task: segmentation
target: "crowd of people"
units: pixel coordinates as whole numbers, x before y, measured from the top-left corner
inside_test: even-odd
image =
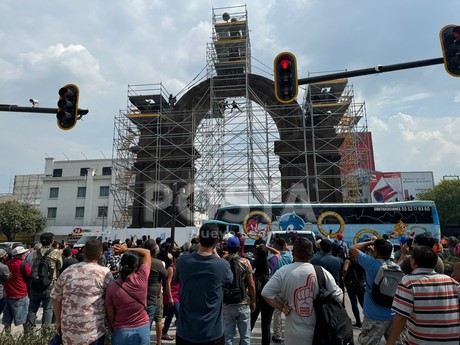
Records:
[[[260,314],[262,343],[313,344],[317,316],[313,304],[319,290],[314,265],[323,270],[326,289],[337,302],[344,304],[344,292],[348,294],[354,320],[353,327],[359,331],[358,344],[379,344],[383,336],[388,344],[458,344],[460,337],[460,245],[455,237],[436,239],[424,232],[412,238],[400,237],[400,247],[397,251],[388,238],[370,238],[348,247],[340,233],[330,238],[318,238],[314,244],[304,237],[293,238],[291,250],[283,238],[276,238],[268,245],[262,239],[255,242],[252,255],[246,255],[242,235],[223,235],[214,224],[205,224],[200,228],[199,236],[179,247],[172,239],[150,238],[118,240],[102,243],[97,240],[89,240],[80,252],[56,241],[52,233],[42,233],[39,242],[30,249],[19,246],[8,252],[0,248],[0,311],[5,332],[10,332],[12,325],[23,325],[25,333],[35,328],[38,309],[43,308],[41,328],[55,327],[65,345],[104,344],[106,334],[110,334],[112,344],[150,344],[152,331],[158,344],[174,340],[176,344],[233,344],[237,334],[241,345],[250,344],[252,331]],[[396,266],[404,272],[391,303],[383,306],[372,294],[375,278],[383,265]],[[168,332],[174,320],[176,324],[175,340]]]

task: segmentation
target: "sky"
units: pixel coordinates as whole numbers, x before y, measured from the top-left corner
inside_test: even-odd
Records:
[[[127,85],[161,83],[172,94],[178,94],[197,77],[206,65],[206,44],[211,43],[212,23],[212,8],[247,5],[253,63],[252,73],[273,78],[271,68],[275,56],[281,51],[290,51],[297,56],[299,78],[330,73],[442,57],[439,30],[447,24],[460,24],[460,2],[451,0],[442,1],[412,0],[399,1],[337,0],[251,0],[243,1],[177,0],[107,0],[51,1],[2,0],[0,4],[0,104],[30,106],[29,98],[38,99],[41,107],[56,107],[59,88],[71,82],[80,87],[80,108],[89,109],[89,113],[69,132],[57,128],[55,114],[0,112],[0,145],[1,149],[0,194],[11,192],[15,175],[43,174],[46,157],[65,160],[112,158],[114,117],[127,108]],[[446,175],[460,175],[460,137],[457,132],[460,127],[460,79],[450,76],[441,64],[427,67],[350,78],[356,101],[365,103],[369,131],[373,134],[376,169],[380,171],[432,171],[436,183]]]

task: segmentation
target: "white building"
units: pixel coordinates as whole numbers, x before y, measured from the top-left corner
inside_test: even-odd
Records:
[[[47,230],[57,235],[68,235],[76,228],[87,229],[91,231],[104,231],[110,233],[112,228],[113,198],[110,189],[113,182],[112,169],[112,159],[107,159],[55,161],[54,158],[46,158],[40,206],[41,213],[47,218]]]

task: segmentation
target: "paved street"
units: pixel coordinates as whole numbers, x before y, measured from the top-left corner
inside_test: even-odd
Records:
[[[261,343],[260,315],[259,319],[252,333],[251,338],[251,344],[256,345],[260,345]],[[346,308],[348,312],[352,319],[353,324],[355,320],[352,315],[351,307],[347,295],[346,296]],[[175,337],[175,332],[176,328],[172,325],[169,332],[168,332],[171,336]],[[151,337],[151,344],[154,345],[156,344],[156,338],[154,330]],[[355,344],[357,343],[357,338],[359,334],[359,330],[354,330]],[[18,332],[22,332],[22,326],[18,327],[13,326],[13,330]],[[163,344],[175,344],[174,340],[170,341],[163,340]],[[38,321],[41,320],[41,316],[40,309],[37,318]],[[375,345],[382,345],[386,342],[382,339],[380,343]],[[238,338],[235,338],[234,344],[238,344]],[[0,330],[2,330],[4,326],[0,325]],[[362,318],[362,312],[361,315]]]

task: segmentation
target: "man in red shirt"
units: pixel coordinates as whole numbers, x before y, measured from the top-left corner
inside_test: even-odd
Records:
[[[10,332],[13,320],[16,326],[25,324],[27,316],[29,302],[27,288],[25,280],[29,277],[32,271],[30,267],[27,263],[23,265],[22,264],[28,252],[24,247],[20,246],[13,249],[12,254],[13,258],[8,262],[6,263],[11,273],[11,277],[4,285],[7,302],[3,315],[3,319],[2,321],[6,332]]]

